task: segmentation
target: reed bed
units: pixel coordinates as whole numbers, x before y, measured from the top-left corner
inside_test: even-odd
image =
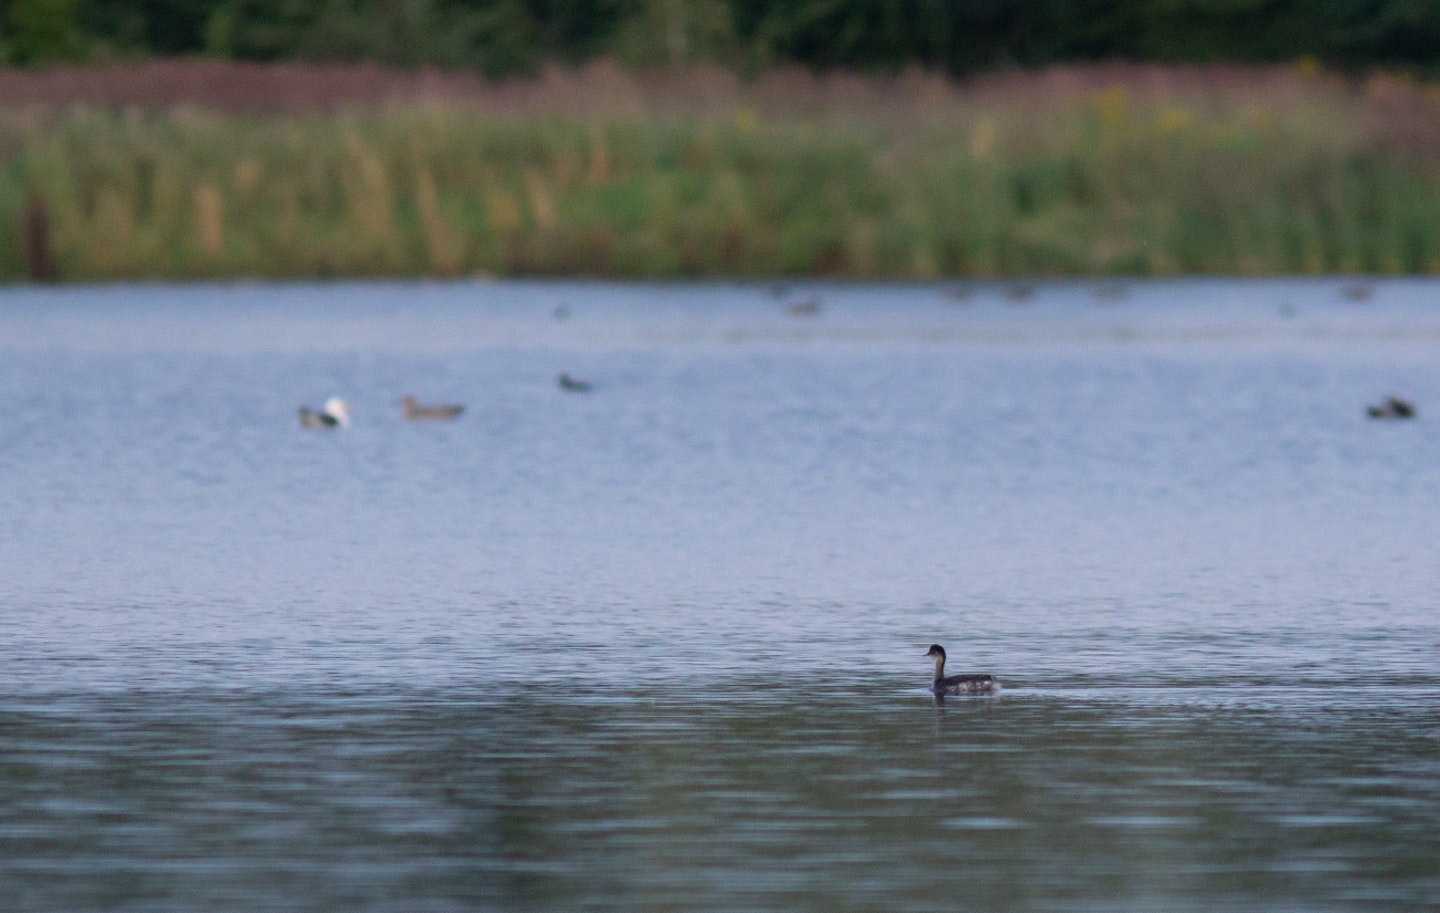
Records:
[[[495,86],[456,76],[397,74],[389,85],[372,66],[311,79],[297,69],[193,64],[194,79],[170,71],[148,96],[142,67],[107,80],[60,70],[48,86],[33,74],[0,78],[0,277],[81,281],[141,278],[523,275],[923,278],[1002,275],[1407,274],[1440,272],[1440,92],[1389,76],[1349,81],[1305,65],[1280,68],[1104,66],[996,76],[961,85],[919,74],[872,80],[782,72],[746,84],[715,70],[630,75],[606,66]]]

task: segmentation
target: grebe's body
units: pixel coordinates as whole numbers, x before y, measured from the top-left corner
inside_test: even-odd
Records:
[[[932,688],[936,694],[949,695],[961,695],[994,694],[1000,690],[1000,685],[997,679],[989,674],[967,673],[946,677],[944,673],[946,653],[943,647],[933,643],[926,655],[935,657],[935,671]]]

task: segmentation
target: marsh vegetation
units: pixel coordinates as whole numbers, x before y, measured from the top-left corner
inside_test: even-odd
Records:
[[[526,275],[685,277],[815,275],[875,278],[1018,275],[1417,274],[1440,269],[1440,89],[1398,77],[1344,78],[1307,63],[1280,67],[1108,65],[994,75],[957,83],[931,74],[867,77],[778,70],[749,81],[713,67],[633,72],[604,64],[496,83],[472,75],[387,72],[371,66],[327,68],[172,62],[140,67],[5,73],[0,121],[0,276],[96,280],[133,278]]]

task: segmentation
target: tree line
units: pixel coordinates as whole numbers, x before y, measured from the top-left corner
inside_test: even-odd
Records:
[[[1440,4],[1430,0],[0,0],[0,63],[23,66],[191,55],[250,61],[340,62],[369,61],[395,66],[477,69],[493,77],[530,73],[549,62],[573,63],[604,56],[635,66],[706,62],[749,72],[780,64],[887,72],[915,66],[960,76],[992,68],[1119,58],[1165,62],[1267,62],[1309,57],[1336,68],[1398,67],[1428,74],[1440,68]]]

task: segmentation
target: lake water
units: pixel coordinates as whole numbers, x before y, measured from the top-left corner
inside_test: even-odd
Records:
[[[1191,282],[1114,285],[814,286],[513,283],[155,286],[0,290],[0,906],[15,911],[873,910],[877,911],[1433,910],[1440,877],[1440,282]],[[1005,684],[999,697],[931,699],[929,643],[948,646],[952,671],[993,671]],[[354,406],[351,428],[300,430],[295,411],[338,393]],[[396,402],[405,394],[468,407],[455,423],[406,424]],[[1364,408],[1394,393],[1417,402],[1415,421],[1371,421]],[[588,394],[560,390],[561,371],[594,383]]]

